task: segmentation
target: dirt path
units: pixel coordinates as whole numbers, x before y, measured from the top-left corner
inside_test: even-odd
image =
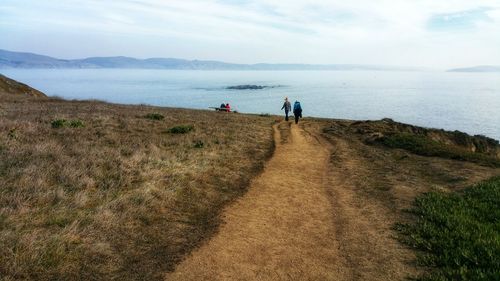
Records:
[[[177,267],[176,271],[166,276],[166,280],[402,280],[407,273],[404,268],[406,252],[391,238],[390,224],[385,221],[383,206],[362,201],[350,187],[343,173],[348,171],[332,167],[330,163],[332,151],[346,162],[346,169],[353,169],[356,162],[350,161],[348,144],[343,143],[334,148],[311,130],[304,131],[299,126],[282,123],[275,127],[276,151],[260,176],[254,179],[247,194],[224,211],[224,223],[216,236],[194,252]]]

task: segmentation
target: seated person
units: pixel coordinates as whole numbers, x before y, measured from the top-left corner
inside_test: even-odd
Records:
[[[217,112],[218,111],[226,111],[226,105],[223,103],[222,103],[219,108],[215,108]]]

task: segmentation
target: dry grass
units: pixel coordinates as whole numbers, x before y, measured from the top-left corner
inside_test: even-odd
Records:
[[[354,280],[396,280],[374,278],[376,270],[388,271],[383,262],[377,265],[377,261],[385,261],[401,259],[404,255],[394,255],[393,250],[404,246],[395,244],[398,233],[394,228],[396,223],[411,222],[416,219],[406,211],[412,207],[415,198],[424,193],[431,191],[450,193],[463,189],[470,185],[491,177],[500,175],[500,169],[466,161],[416,155],[406,150],[390,148],[385,146],[367,144],[366,139],[372,137],[372,132],[378,130],[377,122],[367,122],[363,131],[358,130],[357,122],[342,120],[321,121],[310,125],[318,130],[323,129],[323,136],[333,145],[334,150],[331,156],[332,172],[337,174],[336,178],[341,180],[350,192],[350,197],[343,196],[342,192],[334,190],[334,204],[340,211],[336,213],[340,232],[345,231],[341,237],[347,240],[342,243],[344,250],[339,253],[348,252],[351,263],[359,263]],[[429,269],[417,267],[415,255],[408,252],[402,267],[394,272],[403,276],[414,277]],[[376,267],[366,275],[365,268]]]
[[[375,197],[384,201],[389,205],[402,208],[409,207],[414,197],[421,193],[436,189],[450,191],[464,188],[472,184],[500,173],[500,169],[480,163],[459,159],[450,159],[445,155],[441,157],[430,157],[418,155],[406,150],[379,145],[373,145],[373,142],[366,140],[373,137],[374,132],[380,132],[380,121],[362,122],[363,127],[360,131],[360,122],[355,122],[343,120],[324,121],[324,136],[334,144],[339,140],[347,141],[359,160],[359,169],[363,170],[357,184],[363,187],[363,192],[368,192],[370,197]],[[450,149],[455,149],[456,144],[449,144]],[[336,159],[332,157],[332,162],[336,164]],[[403,205],[394,205],[394,201]],[[477,155],[484,155],[477,151]],[[443,130],[443,135],[448,133]]]
[[[0,88],[0,280],[159,280],[187,254],[212,235],[220,222],[220,212],[224,206],[245,192],[251,179],[262,170],[263,165],[274,149],[271,124],[276,123],[273,116],[258,116],[140,106],[121,106],[94,101],[80,102],[7,94]],[[435,190],[450,192],[491,176],[500,174],[500,169],[478,165],[470,162],[415,155],[404,150],[369,144],[371,139],[380,137],[378,123],[311,119],[300,124],[306,132],[290,131],[299,128],[283,123],[277,125],[279,147],[265,172],[254,181],[255,186],[246,198],[229,209],[249,204],[221,230],[236,226],[233,232],[223,232],[206,245],[218,243],[222,253],[241,250],[236,254],[284,269],[282,277],[286,279],[291,268],[298,269],[295,263],[270,263],[271,259],[261,255],[273,247],[255,248],[253,243],[239,249],[234,244],[260,229],[262,236],[255,239],[259,243],[271,241],[284,218],[290,218],[279,241],[296,240],[292,245],[307,246],[294,248],[285,243],[282,254],[275,255],[276,260],[294,258],[313,271],[317,269],[325,276],[333,274],[344,280],[393,280],[419,271],[407,262],[414,255],[395,241],[394,223],[412,219],[404,211],[420,193]],[[187,267],[188,273],[203,269],[216,256],[209,250],[198,268]],[[275,220],[255,227],[241,219],[253,215],[261,222],[268,216]],[[476,152],[483,144],[455,134]],[[226,267],[245,265],[225,256],[228,266],[221,266],[221,274],[227,273]],[[297,225],[308,225],[315,220],[296,215],[309,213],[318,221],[303,231]],[[305,263],[301,251],[304,247],[313,259],[318,262]],[[442,142],[441,133],[428,135]],[[269,186],[267,196],[258,185]],[[235,232],[235,239],[219,239]],[[298,181],[304,181],[294,190],[289,187]],[[294,181],[283,186],[283,179]],[[259,204],[268,204],[264,209],[257,208]],[[237,269],[235,277],[242,277]],[[290,235],[294,230],[302,233]]]
[[[3,280],[159,280],[165,271],[169,271],[187,253],[212,234],[219,221],[218,215],[222,207],[245,191],[251,178],[261,170],[265,161],[273,152],[272,118],[202,111],[114,105],[98,102],[72,102],[55,99],[34,99],[10,96],[0,101],[0,275]],[[80,120],[85,127],[64,126],[53,129],[51,122],[58,119]],[[184,134],[171,134],[166,131],[174,126],[193,126],[193,130]],[[152,120],[144,117],[151,113],[164,115],[164,120]]]
[[[1,74],[0,75],[0,96],[4,100],[8,99],[11,100],[22,98],[36,97],[41,98],[46,98],[46,95],[39,91],[30,87],[27,85],[11,79]]]
[[[326,195],[326,176],[328,171],[329,147],[321,144],[294,124],[282,122],[276,126],[275,138],[277,147],[272,159],[267,163],[264,172],[253,180],[249,192],[224,211],[224,223],[217,235],[197,250],[178,266],[174,273],[166,276],[165,280],[342,280],[347,267],[339,262],[338,244],[335,239],[335,227],[332,223],[336,214]]]
[[[400,150],[366,144],[358,133],[348,129],[349,121],[324,121],[307,119],[298,125],[283,122],[275,126],[277,148],[273,157],[267,164],[264,172],[252,182],[251,190],[240,200],[226,209],[224,214],[225,222],[216,236],[197,250],[177,268],[175,272],[166,276],[167,280],[403,280],[411,276],[418,276],[420,270],[414,263],[415,253],[396,239],[395,223],[408,219],[403,210],[409,207],[414,197],[432,187],[452,190],[467,183],[499,173],[500,169],[496,169],[462,161],[412,155]]]

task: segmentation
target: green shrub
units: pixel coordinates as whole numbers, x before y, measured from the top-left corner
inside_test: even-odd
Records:
[[[80,120],[71,120],[69,123],[69,127],[76,128],[84,127],[84,123]]]
[[[55,119],[57,120],[53,120],[51,123],[52,128],[60,128],[65,126],[67,122],[67,120],[63,119]]]
[[[451,133],[453,137],[453,139],[457,144],[465,146],[470,144],[472,138],[467,134],[463,132],[456,130]]]
[[[458,193],[447,194],[434,192],[425,194],[416,199],[414,207],[411,211],[416,216],[416,222],[409,224],[401,224],[396,227],[403,235],[403,241],[409,245],[421,251],[418,257],[419,264],[434,269],[419,278],[419,280],[498,280],[500,269],[500,177],[496,177]]]
[[[179,126],[175,126],[171,128],[168,129],[167,132],[173,134],[184,134],[188,133],[193,130],[194,130],[194,126],[190,125],[183,125]]]
[[[150,113],[143,116],[147,119],[156,120],[163,120],[164,118],[165,117],[161,114],[157,113]]]
[[[84,123],[80,120],[70,120],[70,121],[63,119],[55,119],[57,120],[53,120],[51,123],[52,128],[59,128],[66,127],[77,128],[84,127]]]
[[[404,149],[419,155],[428,156],[434,156],[477,163],[483,165],[495,167],[500,167],[500,161],[494,157],[479,153],[476,153],[455,147],[443,144],[421,135],[417,135],[409,133],[396,133],[396,134],[385,136],[379,141],[386,146],[393,148],[399,148]]]

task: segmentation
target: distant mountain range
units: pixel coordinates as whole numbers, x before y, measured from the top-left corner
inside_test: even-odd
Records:
[[[37,54],[0,50],[0,69],[4,68],[22,68],[26,69],[37,68],[55,68],[59,69],[68,68],[74,69],[113,68],[140,69],[166,69],[189,70],[366,70],[389,71],[415,71],[419,68],[365,65],[351,64],[326,64],[322,65],[302,64],[268,64],[264,63],[254,64],[237,64],[215,61],[189,60],[170,58],[159,58],[139,59],[121,56],[113,57],[93,57],[82,59],[65,60]]]
[[[487,65],[483,66],[477,66],[473,67],[461,68],[451,69],[447,71],[449,72],[500,72],[500,66],[492,66]]]

